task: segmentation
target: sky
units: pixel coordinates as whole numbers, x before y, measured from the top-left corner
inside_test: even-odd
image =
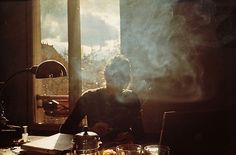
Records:
[[[104,52],[115,49],[119,43],[120,37],[120,19],[119,4],[119,0],[84,0],[80,0],[80,8],[81,30],[81,38],[82,50],[84,50],[85,54],[90,52],[103,49]],[[67,17],[67,0],[41,0],[41,34],[42,42],[49,44],[54,46],[58,52],[67,52],[68,46],[68,37],[67,24],[68,26]]]

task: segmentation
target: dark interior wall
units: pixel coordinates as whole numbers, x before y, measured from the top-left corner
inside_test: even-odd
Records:
[[[0,1],[0,45],[1,49],[0,63],[1,68],[0,81],[4,82],[8,78],[13,74],[18,71],[30,66],[32,64],[31,55],[31,45],[32,41],[31,37],[31,18],[30,11],[31,7],[29,7],[31,2],[28,0],[20,0],[22,1],[14,0],[10,1]],[[28,119],[28,104],[30,100],[30,94],[29,90],[30,76],[25,73],[23,73],[16,76],[8,82],[7,86],[3,93],[5,101],[4,105],[5,109],[5,113],[6,117],[10,120],[10,123],[18,125],[23,125],[27,123]]]

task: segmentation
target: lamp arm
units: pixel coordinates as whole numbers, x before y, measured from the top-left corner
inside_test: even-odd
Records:
[[[30,72],[30,68],[26,68],[22,70],[20,70],[18,71],[13,74],[6,80],[5,81],[4,83],[3,81],[3,85],[0,92],[0,97],[2,97],[2,94],[7,85],[9,81],[15,77],[17,75],[24,72]]]

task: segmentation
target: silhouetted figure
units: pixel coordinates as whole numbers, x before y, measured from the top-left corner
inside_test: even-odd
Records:
[[[131,78],[131,70],[129,60],[122,55],[118,55],[110,61],[105,68],[104,74],[106,82],[106,87],[93,90],[89,90],[82,95],[77,102],[75,107],[72,112],[68,117],[64,124],[60,127],[60,132],[64,133],[75,134],[83,130],[81,123],[82,119],[86,116],[88,121],[88,126],[90,130],[96,132],[100,136],[103,143],[108,143],[111,145],[116,145],[120,143],[133,143],[142,138],[143,134],[143,130],[141,114],[141,107],[139,99],[137,95],[131,90],[127,89]]]

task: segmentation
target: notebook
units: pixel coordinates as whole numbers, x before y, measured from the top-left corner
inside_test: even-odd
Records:
[[[73,135],[67,134],[58,133],[48,137],[42,138],[41,139],[26,143],[21,146],[22,149],[26,151],[32,152],[36,152],[50,154],[57,154],[60,152],[62,152],[67,151],[71,149],[73,145],[72,146]]]

